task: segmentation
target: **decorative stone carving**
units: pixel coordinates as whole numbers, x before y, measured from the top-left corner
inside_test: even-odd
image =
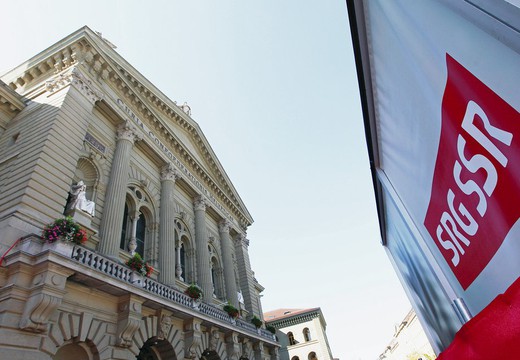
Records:
[[[272,347],[270,350],[270,356],[271,354],[270,360],[279,360],[279,348],[277,347]]]
[[[139,328],[142,322],[141,313],[141,303],[135,298],[130,295],[123,298],[119,305],[119,309],[117,328],[117,335],[116,342],[117,346],[128,348],[132,346],[132,339],[135,333]]]
[[[199,196],[194,199],[194,210],[197,211],[206,211],[207,202],[204,198],[203,196]]]
[[[116,135],[117,140],[127,140],[131,142],[132,144],[136,141],[138,141],[142,139],[142,138],[137,132],[135,128],[128,123],[130,122],[125,122],[118,127],[117,132],[117,137]]]
[[[253,345],[251,341],[247,338],[243,339],[243,345],[242,349],[243,353],[242,352],[242,357],[249,358],[251,358],[251,356],[253,352]]]
[[[231,224],[230,223],[228,220],[223,220],[219,222],[219,232],[225,232],[229,233]]]
[[[200,347],[202,343],[202,339],[201,324],[202,320],[194,318],[186,320],[184,324],[185,332],[185,359],[194,359],[198,357],[198,352],[200,355]]]
[[[236,246],[240,246],[244,245],[249,246],[249,241],[246,237],[246,236],[242,234],[238,234],[234,239],[235,243]]]
[[[159,326],[158,334],[158,338],[162,340],[168,337],[168,335],[172,326],[172,319],[170,316],[162,315],[161,320]]]
[[[231,360],[237,360],[240,358],[241,352],[241,345],[238,338],[238,334],[239,333],[233,332],[226,338],[227,347],[226,345],[228,357]]]
[[[92,81],[85,77],[81,72],[74,68],[71,73],[72,77],[72,83],[81,93],[85,95],[89,102],[93,104],[97,101],[104,99],[104,94],[93,85]]]
[[[265,360],[264,349],[264,343],[263,341],[259,341],[254,344],[254,351],[255,359],[258,360]]]
[[[39,333],[46,332],[49,319],[53,313],[61,303],[62,297],[58,296],[54,296],[45,293],[41,293],[32,296],[26,304],[19,325],[20,329]]]
[[[65,288],[67,277],[73,274],[73,271],[60,269],[60,272],[50,267],[44,271],[34,275],[32,286],[29,297],[25,304],[19,325],[20,329],[40,333],[47,332],[48,322],[55,311],[61,303],[64,295],[66,293]]]
[[[219,337],[219,333],[218,328],[212,328],[210,329],[209,338],[209,344],[208,349],[211,351],[216,351],[217,349],[217,345]]]
[[[170,162],[169,164],[165,165],[161,170],[161,181],[169,180],[175,182],[180,176],[179,172],[174,167]]]
[[[61,74],[45,82],[45,87],[46,91],[50,93],[54,93],[59,90],[60,90],[69,85],[72,81],[72,75],[71,73],[67,73],[65,74]]]
[[[188,102],[184,102],[184,104],[180,106],[180,108],[185,114],[186,112],[186,114],[191,116],[191,107],[186,103]]]

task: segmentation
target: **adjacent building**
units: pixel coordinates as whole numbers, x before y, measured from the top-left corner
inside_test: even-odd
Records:
[[[432,360],[436,359],[435,354],[413,309],[404,317],[400,324],[395,327],[394,335],[388,345],[380,355],[378,360],[400,360],[404,359],[409,360]]]
[[[252,316],[262,317],[260,294],[263,288],[254,277],[248,253],[247,229],[253,220],[199,126],[191,117],[189,105],[179,106],[167,97],[114,50],[115,46],[85,26],[0,77],[0,349],[3,358],[18,359],[240,359],[277,360],[279,346],[271,333],[250,323]],[[41,237],[43,227],[67,214],[86,230],[88,241],[82,246],[63,242],[45,243]],[[124,264],[136,253],[154,268],[149,277],[138,274]],[[191,299],[183,292],[191,284],[197,284],[203,291],[202,301]],[[227,303],[241,310],[236,320],[222,309]]]
[[[280,309],[264,313],[265,325],[274,327],[277,338],[281,346],[280,355],[280,360],[333,360],[332,354],[326,334],[326,321],[320,308],[300,309]]]

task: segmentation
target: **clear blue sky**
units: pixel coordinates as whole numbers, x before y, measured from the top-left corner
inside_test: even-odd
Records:
[[[370,175],[345,0],[181,1],[33,1],[3,0],[0,26],[3,36],[0,72],[10,69],[86,24],[115,44],[119,53],[171,99],[191,106],[193,119],[198,122],[255,221],[248,231],[251,261],[258,280],[265,288],[263,299],[264,311],[285,307],[292,308],[321,307],[327,322],[327,331],[333,355],[343,360],[376,359],[391,339],[395,324],[402,320],[410,306],[381,245]]]

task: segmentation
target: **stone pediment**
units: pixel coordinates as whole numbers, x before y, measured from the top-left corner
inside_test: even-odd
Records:
[[[113,45],[87,27],[83,27],[66,38],[50,47],[18,67],[3,75],[2,79],[11,89],[28,98],[33,98],[45,90],[45,84],[73,68],[85,73],[98,89],[112,97],[111,101],[128,115],[132,114],[148,128],[153,130],[156,135],[189,170],[219,202],[229,208],[240,224],[246,227],[251,224],[253,220],[197,123],[189,115],[189,111],[168,98],[115,51]]]

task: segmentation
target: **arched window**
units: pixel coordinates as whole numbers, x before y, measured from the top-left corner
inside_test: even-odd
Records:
[[[137,247],[135,251],[138,253],[144,258],[145,241],[146,227],[146,221],[145,217],[143,213],[140,213],[137,223],[136,232],[136,239]]]
[[[310,330],[308,328],[304,328],[303,331],[304,340],[307,342],[312,340],[311,339]]]
[[[186,283],[190,283],[195,282],[195,272],[194,268],[195,264],[195,251],[191,242],[191,236],[187,226],[183,220],[178,218],[174,220],[175,226],[176,259],[176,278]]]
[[[135,247],[134,251],[140,255],[144,259],[149,260],[154,257],[153,250],[153,232],[148,228],[153,222],[154,216],[153,205],[149,197],[145,191],[134,186],[130,186],[127,191],[121,231],[120,248],[126,251],[130,251]]]
[[[186,280],[186,253],[185,249],[186,245],[182,242],[181,241],[179,252],[180,250],[180,260],[181,272],[180,276],[181,280],[187,281]]]
[[[212,256],[211,261],[211,272],[214,294],[214,296],[219,299],[224,300],[226,296],[225,295],[224,281],[223,270],[218,261],[216,256]]]
[[[295,338],[294,340],[294,336],[292,332],[288,332],[287,334],[289,342],[289,345],[295,345],[296,343]]]
[[[120,244],[120,248],[124,250],[126,250],[126,242],[128,230],[128,205],[129,204],[125,203],[123,219],[121,235]]]
[[[317,357],[315,352],[310,352],[308,356],[308,360],[317,360]]]

